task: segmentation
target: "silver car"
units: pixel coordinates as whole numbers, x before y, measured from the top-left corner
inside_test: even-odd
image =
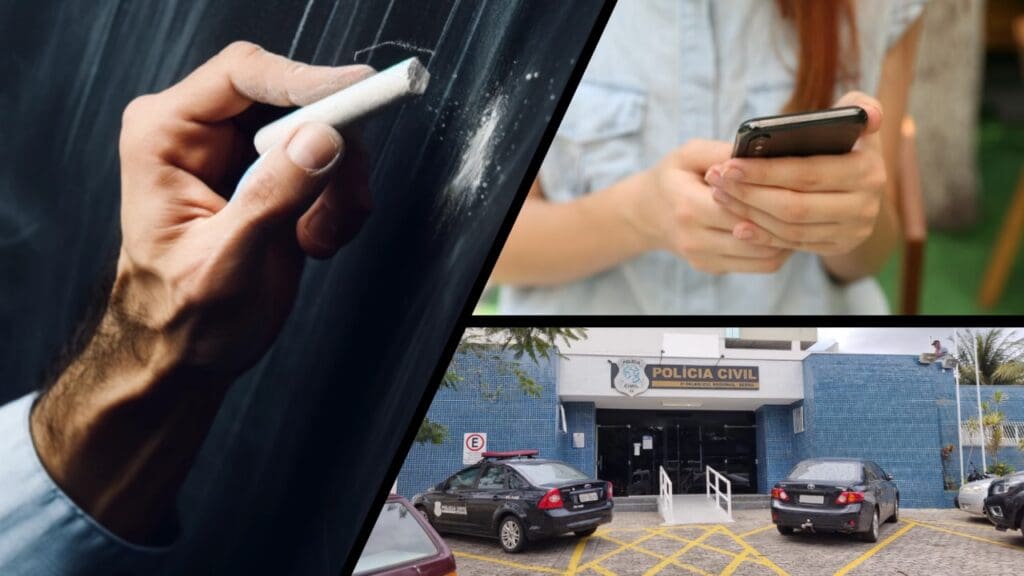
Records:
[[[959,491],[956,502],[957,508],[974,515],[984,516],[984,501],[988,494],[990,484],[998,478],[988,478],[967,483],[962,486]]]

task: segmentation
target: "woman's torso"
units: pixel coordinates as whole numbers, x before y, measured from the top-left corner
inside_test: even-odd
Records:
[[[548,200],[565,203],[655,165],[667,152],[695,137],[731,141],[742,120],[778,113],[792,94],[797,50],[797,37],[771,0],[620,0],[606,27],[538,175]],[[511,314],[784,314],[885,313],[888,307],[873,278],[843,288],[831,282],[816,255],[796,252],[777,273],[712,275],[699,272],[675,255],[660,252],[646,254],[589,278],[560,286],[531,288],[503,287],[500,299],[500,311]],[[849,88],[875,94],[885,53],[920,12],[924,0],[856,0],[860,81],[856,86],[836,87],[836,97]]]

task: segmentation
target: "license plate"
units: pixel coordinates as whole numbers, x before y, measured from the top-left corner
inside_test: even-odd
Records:
[[[597,501],[598,497],[597,493],[592,492],[590,493],[579,494],[579,502],[592,502]]]
[[[824,495],[799,495],[799,503],[816,504],[824,504]]]

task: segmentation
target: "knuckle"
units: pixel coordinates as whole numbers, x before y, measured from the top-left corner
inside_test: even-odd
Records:
[[[821,185],[822,181],[820,174],[816,171],[810,170],[799,170],[797,174],[796,180],[803,189],[814,189]]]
[[[862,221],[867,222],[874,222],[880,213],[881,209],[881,204],[880,200],[876,198],[873,198],[863,204],[860,216]]]
[[[252,42],[243,40],[237,40],[229,44],[221,51],[220,55],[229,60],[244,59],[257,55],[265,51],[261,46]]]
[[[270,207],[274,205],[273,200],[278,188],[278,179],[272,170],[266,166],[253,172],[247,179],[245,189],[238,191],[243,195],[241,199],[249,208],[246,212],[254,218],[261,214],[267,214]]]

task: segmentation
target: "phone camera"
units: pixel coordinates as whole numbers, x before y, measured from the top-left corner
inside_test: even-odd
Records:
[[[767,147],[768,140],[770,139],[770,135],[759,135],[751,140],[749,149],[754,156],[758,156],[763,154]]]

